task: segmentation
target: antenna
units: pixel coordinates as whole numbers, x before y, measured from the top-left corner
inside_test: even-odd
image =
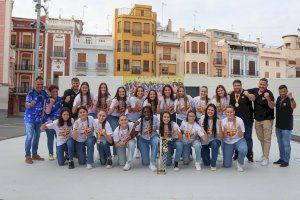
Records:
[[[108,14],[107,13],[106,19],[107,17],[107,31],[109,35],[110,33],[109,27],[110,27],[109,21],[109,17],[112,15]]]
[[[59,18],[61,18],[62,12],[62,8],[59,8]]]
[[[85,19],[85,9],[88,8],[87,5],[84,5],[83,7],[83,11],[82,20],[84,23]]]
[[[198,13],[199,12],[195,10],[193,14],[194,18],[194,27],[193,27],[195,31],[196,23],[196,16]]]
[[[164,6],[168,5],[167,4],[163,2],[162,3],[162,15],[161,26],[163,26],[163,14],[164,16],[163,12]]]

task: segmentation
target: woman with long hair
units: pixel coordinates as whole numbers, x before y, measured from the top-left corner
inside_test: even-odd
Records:
[[[221,135],[220,131],[221,129],[220,124],[221,126],[221,122],[217,117],[217,109],[215,105],[213,104],[209,104],[206,109],[205,114],[206,115],[201,116],[200,121],[200,126],[202,127],[202,131],[207,135],[208,141],[206,142],[202,142],[201,154],[203,163],[206,166],[210,166],[212,171],[216,171],[216,164],[218,156],[218,151],[221,145],[221,140],[220,142]]]
[[[93,106],[94,113],[98,113],[99,111],[103,111],[107,113],[110,105],[111,100],[110,98],[110,94],[108,90],[108,87],[106,83],[102,82],[99,86],[98,90],[98,94],[99,95],[95,96],[94,103],[94,108]]]
[[[94,118],[95,118],[95,114],[93,109],[93,105],[94,95],[90,92],[90,88],[88,82],[83,82],[80,87],[80,90],[76,97],[75,97],[73,105],[72,112],[73,114],[77,114],[79,106],[80,107],[84,107],[87,109],[88,113],[88,115],[93,117]]]
[[[208,97],[208,90],[207,86],[202,86],[200,89],[200,96],[194,97],[193,100],[193,107],[196,112],[198,120],[199,119],[200,119],[202,115],[204,115],[206,107],[210,103],[210,99]]]
[[[173,88],[169,85],[165,85],[162,90],[162,97],[159,99],[158,104],[158,113],[160,114],[166,111],[168,111],[171,115],[171,120],[174,122],[176,122],[176,118],[175,103],[175,96],[173,90]]]
[[[186,119],[187,113],[192,107],[191,108],[192,102],[192,97],[186,94],[186,92],[184,86],[180,86],[177,88],[177,92],[175,104],[175,108],[177,115],[177,124],[180,126],[183,120],[184,121]]]
[[[217,115],[218,119],[222,120],[223,119],[227,116],[226,115],[225,111],[230,102],[230,98],[226,91],[225,87],[222,85],[218,85],[216,88],[216,93],[211,103],[213,103],[217,108]]]
[[[143,104],[143,107],[147,106],[151,107],[153,114],[155,115],[157,114],[158,106],[158,95],[156,90],[152,89],[148,92],[148,94]]]
[[[127,115],[129,121],[132,122],[136,122],[141,116],[141,111],[143,106],[144,96],[144,88],[141,86],[137,86],[133,95],[133,96],[130,97],[127,103],[128,112]]]

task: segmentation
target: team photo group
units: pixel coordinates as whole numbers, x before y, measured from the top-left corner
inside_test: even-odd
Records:
[[[264,78],[260,79],[256,88],[243,88],[242,82],[238,79],[233,81],[232,88],[226,88],[222,85],[216,86],[213,96],[208,96],[208,87],[200,86],[200,95],[193,98],[186,93],[186,89],[183,85],[177,86],[165,84],[159,92],[153,88],[144,88],[141,84],[128,91],[122,86],[117,89],[116,94],[111,94],[109,88],[106,83],[100,83],[97,94],[92,93],[88,82],[82,82],[77,78],[72,78],[69,89],[65,91],[62,97],[58,96],[59,87],[51,84],[45,92],[42,77],[37,77],[35,81],[35,88],[27,93],[24,120],[26,130],[25,151],[25,162],[29,164],[45,160],[38,153],[39,140],[41,132],[46,132],[49,161],[57,160],[59,166],[68,165],[69,170],[79,165],[85,165],[88,170],[101,165],[109,169],[120,164],[125,172],[133,168],[133,159],[139,159],[142,166],[149,167],[152,172],[164,171],[169,166],[176,171],[183,169],[183,165],[193,164],[197,171],[206,166],[213,171],[217,170],[217,160],[222,161],[223,168],[231,168],[234,162],[238,172],[244,171],[244,162],[254,163],[252,132],[256,134],[261,146],[261,155],[254,155],[263,167],[268,165],[274,121],[279,151],[278,159],[273,164],[282,167],[289,166],[291,147],[291,135],[293,128],[293,111],[297,106],[292,94],[284,84],[278,88],[279,97],[275,98],[273,94],[268,88],[268,80]],[[95,151],[99,155],[94,157]]]

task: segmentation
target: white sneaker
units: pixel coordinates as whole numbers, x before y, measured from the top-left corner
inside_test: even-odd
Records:
[[[156,166],[151,163],[150,163],[149,167],[152,172],[156,172],[157,170]]]
[[[141,156],[139,149],[137,149],[136,152],[136,157],[138,160]]]
[[[49,154],[49,161],[53,161],[54,160],[54,156],[51,154]]]
[[[265,158],[264,159],[261,163],[262,166],[267,166],[269,163],[269,159]]]
[[[200,171],[201,170],[201,166],[199,162],[195,162],[195,166],[197,171]]]
[[[258,162],[262,162],[265,158],[266,157],[262,156],[256,161]]]
[[[91,164],[87,164],[87,168],[86,166],[87,169],[92,169],[93,167],[93,165]]]
[[[241,166],[237,161],[237,171],[242,172],[244,171],[243,166],[242,168],[242,164]]]
[[[123,168],[124,171],[126,171],[130,170],[131,167],[130,162],[126,162],[125,166]]]
[[[210,167],[211,171],[216,171],[218,169],[215,167],[210,166],[212,167],[211,168]]]

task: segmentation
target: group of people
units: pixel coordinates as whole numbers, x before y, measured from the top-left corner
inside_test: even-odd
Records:
[[[232,166],[233,160],[237,160],[236,167],[238,171],[244,171],[244,161],[246,157],[249,162],[253,162],[253,152],[252,129],[255,120],[255,130],[262,149],[262,155],[259,161],[263,166],[268,165],[274,114],[276,108],[276,134],[280,153],[279,160],[273,163],[286,168],[289,164],[291,148],[290,143],[293,126],[293,111],[296,107],[296,103],[292,95],[284,84],[279,87],[279,96],[276,101],[272,93],[268,88],[268,80],[264,78],[260,79],[258,88],[243,89],[241,80],[233,80],[233,90],[228,93],[223,85],[217,85],[213,98],[208,98],[208,89],[205,85],[200,88],[200,95],[193,98],[187,94],[184,86],[174,87],[166,84],[162,89],[162,95],[158,95],[156,89],[151,89],[146,93],[142,86],[135,86],[133,93],[128,95],[125,87],[119,87],[115,95],[110,95],[107,83],[100,83],[98,93],[94,95],[90,90],[88,82],[81,82],[76,77],[71,80],[72,87],[64,92],[63,98],[58,96],[58,86],[52,85],[48,88],[49,94],[43,88],[43,77],[38,77],[35,82],[35,89],[28,92],[26,99],[26,109],[24,119],[26,130],[25,153],[25,162],[31,164],[35,161],[45,160],[38,153],[38,148],[40,132],[45,130],[47,135],[47,143],[49,154],[49,160],[54,160],[54,140],[56,140],[56,158],[60,167],[67,163],[70,169],[74,168],[74,157],[78,158],[78,163],[90,169],[94,167],[94,151],[95,143],[100,159],[100,164],[110,168],[118,164],[126,171],[131,169],[133,159],[141,157],[142,166],[148,166],[153,171],[157,171],[157,156],[159,152],[160,138],[168,139],[167,146],[167,166],[173,166],[176,171],[180,170],[180,163],[187,165],[193,161],[195,156],[195,170],[201,170],[201,165],[208,166],[212,171],[216,171],[218,157],[223,159],[223,167],[228,168]]]

